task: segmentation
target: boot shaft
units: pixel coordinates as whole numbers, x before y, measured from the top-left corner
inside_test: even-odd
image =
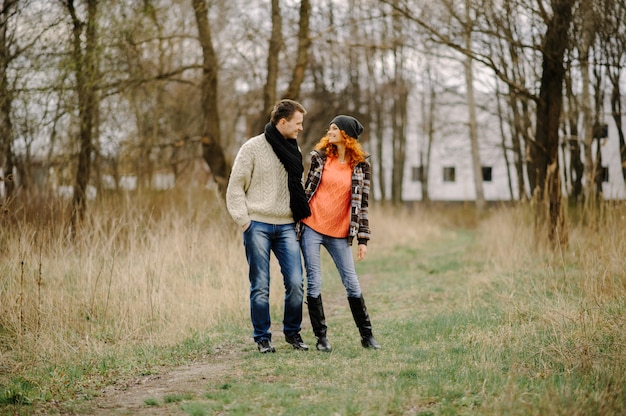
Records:
[[[307,302],[309,314],[313,331],[316,337],[326,337],[327,328],[325,320],[325,316],[323,306],[322,297],[321,295],[316,298],[314,297],[307,296]]]
[[[357,298],[355,297],[348,297],[350,307],[356,326],[357,326],[362,337],[372,337],[372,328],[369,316],[365,302],[363,296]]]
[[[380,344],[373,338],[372,328],[369,316],[363,297],[362,296],[358,298],[348,297],[348,299],[354,320],[359,330],[361,337],[361,343],[364,348],[370,348],[377,349],[381,348]]]

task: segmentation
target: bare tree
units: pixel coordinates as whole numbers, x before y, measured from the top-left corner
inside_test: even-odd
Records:
[[[79,145],[78,166],[76,174],[72,204],[71,224],[74,231],[83,219],[86,208],[86,190],[90,175],[92,155],[94,147],[93,141],[97,127],[98,98],[97,87],[99,74],[97,65],[99,48],[98,43],[98,0],[86,0],[87,15],[84,21],[78,16],[74,0],[66,0],[65,5],[70,16],[72,25],[72,61],[76,85],[75,86],[78,102],[79,135],[78,137]]]
[[[263,110],[255,119],[253,123],[255,131],[263,131],[273,107],[279,95],[277,89],[280,72],[280,53],[284,47],[284,42],[282,30],[282,16],[280,6],[280,0],[272,0],[271,14],[272,28],[268,48],[266,81],[263,87]],[[301,0],[299,12],[298,41],[295,64],[292,70],[288,86],[280,97],[298,100],[300,95],[300,90],[305,74],[309,59],[309,50],[311,45],[310,32],[310,26],[311,5],[310,0]]]
[[[513,155],[513,164],[517,179],[515,186],[520,200],[525,202],[528,198],[524,178],[524,174],[526,167],[526,154],[527,144],[534,140],[531,132],[532,128],[531,110],[535,98],[525,91],[521,93],[518,87],[530,82],[532,74],[526,68],[535,66],[530,62],[526,62],[533,58],[526,58],[524,51],[520,46],[524,44],[522,32],[523,30],[518,23],[519,13],[511,2],[504,2],[500,13],[495,11],[484,16],[489,26],[497,28],[501,36],[496,38],[489,46],[494,62],[499,66],[501,73],[511,82],[504,82],[495,70],[497,90],[503,89],[502,94],[506,107],[499,110],[501,120],[506,122],[511,138],[511,151]],[[535,177],[531,168],[528,176],[532,188],[535,182]],[[501,121],[501,130],[504,138],[504,125]],[[500,94],[498,93],[498,106],[500,102]],[[503,83],[503,87],[498,86]]]
[[[367,85],[367,106],[369,111],[370,126],[374,128],[373,135],[376,139],[376,147],[375,149],[377,157],[372,163],[374,168],[373,171],[373,185],[377,183],[377,187],[380,192],[380,199],[384,201],[387,194],[387,185],[385,179],[385,165],[383,161],[383,139],[385,132],[385,127],[386,111],[384,107],[384,102],[379,83],[369,82]],[[365,55],[365,59],[368,79],[374,80],[376,77],[376,67],[378,64],[377,59],[378,53],[377,48],[366,48]]]
[[[404,16],[426,31],[432,42],[449,47],[453,51],[460,54],[465,71],[468,112],[468,123],[472,156],[473,177],[476,195],[476,205],[480,211],[485,205],[483,186],[482,169],[480,158],[477,128],[476,104],[473,94],[473,73],[472,64],[478,62],[493,70],[497,74],[498,78],[507,84],[516,94],[523,93],[528,96],[532,96],[525,87],[519,85],[515,79],[509,78],[507,72],[502,70],[488,53],[490,49],[481,49],[474,46],[472,35],[476,31],[489,38],[489,33],[493,38],[497,39],[494,33],[486,29],[474,26],[482,9],[486,8],[484,4],[478,5],[466,0],[463,8],[464,12],[460,13],[457,9],[457,4],[446,0],[439,4],[444,7],[446,17],[441,17],[441,24],[437,24],[429,15],[431,11],[429,8],[430,4],[419,11],[415,11],[406,1],[382,0],[386,3],[390,4]]]
[[[498,116],[501,139],[501,147],[504,160],[506,168],[508,186],[511,200],[515,200],[514,194],[514,190],[512,182],[511,173],[511,164],[509,158],[509,154],[510,150],[507,141],[507,134],[505,124],[505,119],[504,112],[502,104],[501,94],[498,86],[499,84],[496,80],[496,96],[497,112]]]
[[[202,107],[204,112],[205,120],[202,136],[203,150],[203,156],[210,168],[221,195],[225,196],[230,168],[226,160],[224,152],[220,142],[220,120],[218,108],[218,60],[213,45],[208,17],[208,7],[205,0],[192,0],[198,28],[199,40],[201,44],[203,53],[202,96]]]
[[[585,199],[587,203],[591,203],[595,199],[596,189],[595,173],[597,168],[594,163],[592,154],[593,136],[593,114],[591,94],[590,65],[590,53],[595,37],[595,22],[593,16],[593,8],[591,2],[581,2],[581,9],[579,17],[581,23],[579,41],[577,42],[580,59],[582,82],[582,95],[580,103],[583,119],[583,137],[584,165],[586,184]]]
[[[565,179],[569,178],[571,188],[570,194],[573,201],[579,201],[583,197],[582,192],[583,190],[582,181],[584,173],[584,165],[581,158],[581,139],[579,133],[578,119],[579,111],[579,101],[573,90],[572,71],[571,65],[568,65],[565,78],[566,110],[564,128],[565,145],[569,152],[570,166]]]
[[[610,98],[611,114],[616,126],[619,141],[620,157],[622,168],[622,176],[626,181],[626,144],[623,121],[624,112],[622,105],[621,75],[626,64],[626,5],[623,1],[609,0],[603,0],[599,2],[600,12],[603,19],[601,24],[598,29],[598,33],[600,40],[600,48],[606,60],[606,68],[607,76],[611,86]]]
[[[334,104],[362,119],[365,123],[368,137],[371,143],[373,174],[373,187],[379,199],[396,204],[402,203],[406,160],[409,96],[412,86],[410,81],[414,78],[410,72],[412,50],[407,41],[410,32],[402,15],[392,7],[372,3],[373,7],[360,13],[351,13],[346,25],[349,31],[350,46],[348,64],[349,69],[346,88],[336,99]],[[338,79],[343,80],[341,67],[333,65]],[[337,47],[341,56],[345,48]]]
[[[277,86],[279,71],[279,56],[283,41],[282,34],[282,18],[280,8],[280,0],[271,0],[271,14],[272,28],[269,42],[267,60],[267,73],[265,85],[263,87],[263,110],[254,124],[258,127],[254,131],[264,131],[264,127],[267,122],[271,110],[276,101],[277,93]]]
[[[484,211],[485,201],[483,186],[482,164],[480,160],[476,107],[474,95],[473,59],[469,56],[465,56],[464,61],[464,69],[466,81],[468,112],[468,118],[471,154],[472,158],[473,176],[476,195],[475,203],[478,212]],[[472,51],[472,21],[474,20],[471,15],[471,10],[469,1],[465,1],[465,14],[464,19],[461,23],[464,28],[463,32],[463,36],[465,40],[465,48]]]
[[[602,21],[597,36],[583,42],[583,25],[573,26],[580,41],[567,44],[560,64],[565,64],[566,111],[557,123],[562,137],[536,137],[546,133],[546,114],[554,118],[552,98],[543,97],[550,89],[542,80],[558,83],[549,71],[555,68],[547,30],[565,0],[530,0],[498,2],[487,0],[464,0],[460,6],[447,0],[437,2],[398,0],[351,0],[343,5],[337,0],[316,3],[273,0],[272,24],[259,3],[240,9],[245,0],[211,3],[199,0],[165,3],[147,0],[138,3],[118,1],[58,0],[39,7],[25,0],[4,1],[3,6],[17,4],[20,12],[12,18],[10,7],[2,9],[0,53],[0,77],[0,158],[5,171],[14,170],[27,181],[29,159],[47,158],[65,169],[59,183],[75,185],[74,207],[77,220],[84,213],[86,183],[99,178],[98,165],[131,175],[167,167],[179,173],[178,160],[202,156],[223,188],[229,170],[223,149],[230,151],[242,129],[241,114],[250,116],[250,108],[258,109],[244,128],[263,128],[270,108],[279,96],[307,101],[307,127],[302,138],[303,151],[325,131],[328,121],[340,111],[355,115],[367,126],[363,142],[372,154],[373,177],[383,199],[402,201],[406,135],[411,133],[410,100],[423,70],[423,56],[435,56],[466,68],[464,85],[454,85],[468,94],[461,105],[468,113],[465,124],[450,126],[452,133],[468,130],[474,156],[482,143],[478,87],[475,106],[471,90],[488,68],[499,82],[493,93],[508,106],[492,110],[501,114],[501,148],[512,156],[520,199],[527,198],[529,188],[544,197],[557,188],[545,185],[553,138],[568,165],[554,172],[568,172],[573,195],[593,181],[583,180],[581,159],[574,157],[592,148],[573,138],[588,137],[589,127],[599,120],[603,76],[612,87],[611,110],[620,138],[620,151],[626,161],[620,80],[624,65],[623,26],[624,4],[614,0],[599,0],[585,4],[570,0],[572,13],[581,13],[591,3],[594,19]],[[6,19],[26,19],[8,28],[26,27],[42,15],[54,34],[58,25],[71,20],[73,26],[71,55],[49,36],[40,36],[33,51],[10,60],[25,42],[23,36],[15,49],[11,32],[7,35]],[[440,133],[434,117],[426,118],[442,95],[425,99],[423,126],[419,134],[431,143]],[[474,180],[479,194],[482,181],[480,158],[474,157]],[[428,198],[428,160],[421,160],[424,197]],[[565,23],[552,38],[568,43]],[[583,167],[598,166],[597,141],[593,141],[594,160]],[[583,102],[591,109],[584,123],[580,123]],[[580,61],[590,64],[585,81]],[[26,31],[29,40],[38,36],[37,29]],[[588,86],[586,98],[580,94],[582,81]],[[438,85],[422,94],[439,93]],[[424,144],[422,156],[428,159],[428,145]],[[574,23],[590,22],[582,15]],[[22,86],[21,79],[36,80]],[[13,99],[13,111],[6,105]]]
[[[293,68],[291,78],[288,86],[286,90],[283,94],[283,98],[296,99],[300,96],[301,86],[305,77],[305,72],[308,65],[309,57],[309,50],[311,45],[310,32],[310,25],[311,5],[310,0],[301,0],[300,4],[299,19],[298,46],[295,65]]]
[[[535,196],[539,202],[538,206],[547,205],[547,210],[539,209],[536,214],[538,228],[548,227],[547,235],[552,243],[564,242],[567,237],[564,227],[565,221],[562,214],[559,164],[558,157],[559,131],[562,102],[562,88],[565,72],[563,62],[564,56],[569,44],[569,35],[573,17],[573,10],[576,0],[551,0],[549,6],[538,0],[539,12],[545,26],[540,52],[543,60],[540,87],[538,96],[533,95],[525,88],[509,78],[484,50],[470,48],[458,41],[451,27],[438,27],[423,16],[418,15],[406,4],[396,7],[409,19],[428,31],[434,40],[455,50],[492,69],[501,80],[511,86],[518,94],[522,93],[534,98],[537,104],[535,140],[529,148],[529,157],[533,164],[529,167],[536,176]],[[483,33],[493,36],[499,36],[498,32],[486,28]]]
[[[401,18],[401,14],[394,9],[391,13],[392,41],[389,51],[394,58],[392,80],[391,80],[393,99],[391,115],[391,125],[390,125],[392,140],[392,161],[391,200],[393,204],[397,205],[402,202],[402,194],[404,179],[404,169],[406,157],[407,106],[409,91],[409,86],[405,76],[405,59],[404,46],[400,40],[404,38],[403,21]]]
[[[429,176],[432,145],[433,145],[436,127],[435,126],[437,110],[437,92],[434,80],[433,68],[429,62],[426,68],[426,75],[424,78],[424,89],[422,99],[422,115],[423,125],[422,130],[426,141],[425,148],[420,153],[420,165],[421,173],[420,177],[422,185],[422,201],[427,204],[430,202],[429,183]]]
[[[10,63],[15,57],[10,48],[11,41],[8,29],[9,21],[15,12],[16,7],[18,0],[6,0],[0,9],[0,166],[5,176],[1,178],[5,185],[5,199],[10,200],[14,194],[15,186],[13,179],[14,157],[13,145],[14,135],[13,127],[11,119],[12,105],[12,90],[9,84],[8,72]]]
[[[547,234],[550,242],[554,245],[567,242],[567,233],[565,227],[565,218],[563,213],[558,154],[560,120],[562,108],[562,88],[565,75],[563,60],[569,41],[570,26],[573,18],[573,8],[576,0],[551,0],[551,11],[542,10],[546,26],[546,32],[542,48],[543,64],[539,99],[537,106],[536,142],[530,148],[535,168],[537,172],[537,186],[535,193],[539,208],[536,215],[539,231],[547,225]],[[543,205],[547,206],[547,212],[542,209]]]

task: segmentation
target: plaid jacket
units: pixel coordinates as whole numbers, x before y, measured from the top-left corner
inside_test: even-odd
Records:
[[[367,244],[370,238],[370,232],[368,216],[368,209],[371,175],[371,167],[367,160],[356,165],[352,172],[351,211],[351,216],[348,240],[351,246],[355,236],[358,240],[358,244]],[[312,198],[321,180],[324,167],[326,160],[326,153],[323,151],[313,150],[311,153],[311,163],[305,183],[305,192],[308,202]],[[301,223],[297,224],[298,239],[301,235]]]

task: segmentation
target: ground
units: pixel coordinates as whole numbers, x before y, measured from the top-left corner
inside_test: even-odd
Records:
[[[171,369],[158,374],[141,377],[107,387],[100,396],[88,402],[89,409],[88,414],[101,416],[108,415],[183,415],[187,414],[180,409],[180,403],[175,402],[167,404],[163,404],[163,398],[169,396],[183,396],[200,397],[205,392],[207,384],[220,383],[226,374],[231,376],[242,367],[238,364],[242,359],[242,351],[220,351],[207,357],[204,361]],[[144,400],[154,399],[159,401],[158,406],[148,406]]]
[[[65,414],[107,416],[119,416],[124,415],[143,416],[188,415],[180,407],[180,402],[164,403],[166,397],[185,397],[201,398],[206,391],[206,385],[222,383],[226,376],[243,375],[244,363],[244,356],[250,352],[250,345],[234,344],[228,347],[212,349],[210,354],[204,356],[197,363],[163,370],[156,374],[120,381],[102,390],[98,396],[77,406],[73,411],[69,411],[65,403],[53,410]],[[326,297],[324,302],[327,310],[327,316],[331,315],[333,310],[340,308],[349,309],[343,290]],[[307,313],[306,305],[303,311],[303,332],[308,338],[308,342],[313,340]],[[278,323],[272,329],[275,340],[283,340],[283,334]],[[158,405],[152,406],[145,403],[150,399],[158,401]],[[360,281],[369,280],[371,276],[363,275]],[[43,412],[49,414],[51,407]]]

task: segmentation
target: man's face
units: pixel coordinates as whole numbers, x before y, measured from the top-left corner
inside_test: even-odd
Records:
[[[284,138],[289,139],[296,139],[298,135],[303,129],[303,120],[304,114],[300,112],[296,111],[292,116],[291,120],[281,119],[278,123],[277,128]]]

